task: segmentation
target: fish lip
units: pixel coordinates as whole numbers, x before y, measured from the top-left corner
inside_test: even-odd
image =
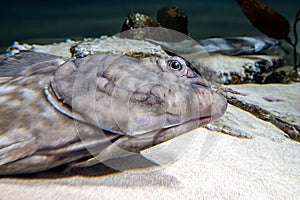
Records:
[[[177,124],[173,124],[168,126],[163,127],[159,129],[143,132],[137,135],[142,135],[146,134],[151,133],[154,131],[163,131],[174,128],[174,127],[178,127],[189,124],[190,123],[195,123],[195,121],[198,125],[198,128],[206,124],[211,122],[213,120],[218,118],[224,114],[222,113],[218,114],[216,114],[216,115],[200,117],[191,119]],[[134,134],[126,134],[128,135],[137,136]],[[190,131],[194,129],[189,130]],[[185,133],[184,131],[183,133]]]
[[[198,127],[202,127],[201,126],[211,122],[212,121],[222,116],[224,114],[222,113],[218,114],[209,116],[205,116],[191,119],[184,122],[178,124],[174,124],[163,128],[161,129],[169,129],[169,128],[181,126],[186,124],[196,122],[198,123]]]
[[[197,119],[193,119],[186,122],[189,122],[198,121],[199,125],[198,127],[202,127],[201,126],[210,122],[215,119],[211,116],[206,116],[208,117],[201,117]]]
[[[220,117],[221,115],[222,117],[222,114],[218,114],[216,115],[201,117],[189,120],[181,124],[183,124],[193,122],[197,122],[198,120],[199,126],[199,127],[208,123],[209,123],[214,120]]]
[[[198,120],[198,127],[200,127],[213,121],[214,120],[215,120],[223,116],[225,113],[227,109],[228,104],[226,103],[223,107],[221,111],[222,112],[217,113],[213,115],[205,116],[203,116],[196,118],[191,119],[184,122],[180,124],[177,125],[180,126],[188,123],[197,122]]]

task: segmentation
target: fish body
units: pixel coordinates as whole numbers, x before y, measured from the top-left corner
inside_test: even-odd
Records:
[[[214,37],[200,40],[196,41],[188,40],[182,40],[184,41],[174,43],[170,42],[158,41],[150,39],[145,39],[148,41],[155,44],[162,46],[162,48],[168,50],[183,53],[193,53],[200,52],[215,53],[219,53],[227,55],[243,55],[264,53],[272,50],[280,44],[279,40],[265,36],[245,36],[243,37],[223,37],[225,38],[218,37]]]
[[[207,52],[212,53],[219,53],[228,55],[253,54],[262,53],[266,51],[274,49],[274,47],[278,46],[280,44],[279,40],[265,36],[245,36],[243,37],[239,37],[211,38],[200,40],[198,40],[198,42]]]
[[[36,52],[23,52],[17,55],[1,59],[0,67],[0,175],[32,173],[49,169],[63,164],[74,163],[89,158],[93,155],[94,157],[86,162],[89,165],[139,152],[143,150],[169,140],[189,131],[197,128],[223,115],[227,106],[225,98],[210,89],[208,83],[198,74],[181,58],[174,56],[167,59],[162,59],[155,57],[140,59],[124,56],[110,54],[96,55],[78,59],[67,59]]]

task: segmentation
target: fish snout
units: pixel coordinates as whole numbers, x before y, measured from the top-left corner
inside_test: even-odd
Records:
[[[222,116],[225,112],[227,108],[227,101],[225,97],[209,88],[201,86],[197,86],[194,90],[196,95],[196,102],[195,102],[197,106],[191,111],[195,113],[194,115],[198,116],[200,118],[211,118],[209,119],[214,120]]]
[[[222,116],[223,116],[227,109],[227,99],[222,95],[216,92],[213,92],[212,102],[211,109],[211,116],[212,120],[216,119]]]

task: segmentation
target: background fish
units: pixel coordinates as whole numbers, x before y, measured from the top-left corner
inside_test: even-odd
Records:
[[[221,38],[217,37],[199,40],[197,42],[184,40],[184,41],[174,43],[170,42],[159,41],[150,39],[145,39],[148,41],[155,44],[160,45],[164,49],[177,52],[184,53],[193,53],[200,52],[215,53],[219,53],[227,55],[254,54],[264,53],[271,50],[275,48],[280,44],[279,40],[267,37],[268,36],[246,36],[242,37],[229,37]]]

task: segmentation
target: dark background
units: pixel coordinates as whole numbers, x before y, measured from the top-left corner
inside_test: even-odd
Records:
[[[196,1],[144,0],[140,1],[134,0],[114,0],[104,1],[88,0],[84,1],[72,0],[53,0],[49,1],[33,0],[17,0],[2,2],[0,9],[0,53],[5,52],[5,49],[15,41],[44,44],[62,41],[66,39],[78,39],[86,37],[99,37],[102,35],[114,35],[120,31],[125,18],[130,12],[140,12],[156,19],[156,11],[161,7],[167,5],[175,5],[180,7],[185,11],[189,18],[189,26],[190,36],[195,39],[204,38],[214,36],[235,36],[260,34],[248,21],[239,8],[236,0],[214,0]],[[283,15],[291,21],[293,20],[296,13],[300,6],[299,0],[261,0],[267,5]]]

